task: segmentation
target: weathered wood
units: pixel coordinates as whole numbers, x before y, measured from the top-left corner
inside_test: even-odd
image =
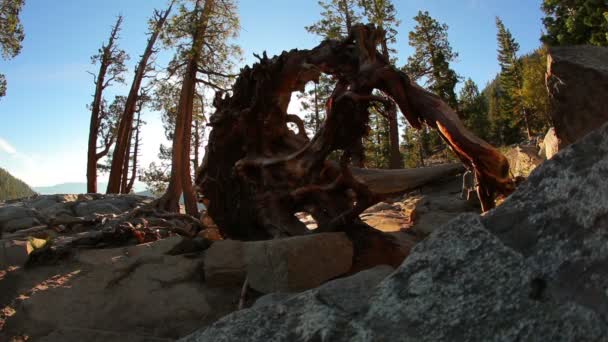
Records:
[[[217,110],[209,121],[212,128],[204,160],[196,179],[197,190],[208,206],[208,212],[224,235],[239,239],[263,239],[309,233],[307,228],[293,215],[298,212],[309,212],[319,225],[318,231],[348,230],[363,224],[357,215],[387,195],[406,191],[463,169],[455,166],[398,171],[363,170],[349,167],[363,157],[362,139],[368,133],[369,107],[373,101],[390,107],[395,102],[413,127],[420,128],[425,124],[437,130],[467,168],[474,170],[479,182],[484,209],[492,207],[495,193],[508,194],[512,189],[512,183],[508,176],[508,161],[498,151],[465,128],[454,111],[440,99],[410,81],[407,75],[392,66],[376,49],[385,32],[370,25],[355,25],[345,40],[327,40],[311,50],[292,50],[270,59],[264,54],[254,66],[242,69],[230,95],[217,94],[214,104]],[[317,80],[322,72],[336,77],[337,84],[327,104],[326,119],[314,137],[310,139],[287,128],[287,123],[295,121],[286,111],[293,91],[302,90],[309,81]],[[340,163],[328,161],[329,156],[336,151],[340,154]],[[379,90],[391,98],[373,96],[373,90]]]
[[[384,169],[370,169],[352,168],[353,176],[362,183],[369,187],[370,190],[376,194],[389,196],[405,193],[421,187],[430,183],[456,175],[465,171],[463,164],[448,164],[438,166],[409,169],[390,170]]]

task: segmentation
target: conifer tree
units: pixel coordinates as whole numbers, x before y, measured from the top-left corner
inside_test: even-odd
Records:
[[[377,139],[377,146],[374,148],[382,153],[377,156],[385,156],[387,163],[378,163],[377,167],[386,166],[392,169],[403,168],[403,159],[400,151],[399,138],[399,127],[397,117],[397,109],[393,102],[389,102],[390,106],[374,108],[372,119],[376,118],[377,124],[375,128],[377,137],[381,137],[384,139]],[[392,57],[397,51],[389,46],[396,43],[397,28],[400,23],[396,16],[396,10],[394,5],[391,0],[359,0],[359,3],[367,20],[386,32],[384,39],[380,43],[381,53],[386,60],[394,64],[394,60]]]
[[[587,44],[599,46],[608,46],[608,1],[604,0],[543,0],[541,8],[546,15],[543,20],[546,32],[541,39],[544,43],[551,45],[568,45]]]
[[[488,108],[485,98],[481,95],[477,86],[473,80],[469,78],[465,82],[459,94],[459,113],[466,127],[470,129],[474,134],[486,140],[489,138],[489,122],[487,114]]]
[[[455,71],[451,69],[449,63],[455,61],[458,55],[452,48],[448,40],[448,25],[440,23],[431,17],[429,13],[420,11],[414,19],[417,23],[413,31],[409,32],[409,43],[415,50],[414,54],[409,57],[405,70],[413,80],[424,80],[427,87],[454,108],[458,105],[455,92],[455,87],[458,82],[458,77]]]
[[[162,209],[175,212],[179,211],[179,200],[183,193],[187,213],[193,216],[199,215],[192,183],[191,154],[192,125],[197,95],[204,94],[204,89],[222,92],[226,89],[224,85],[230,82],[233,76],[230,72],[233,66],[233,56],[241,50],[230,43],[230,39],[236,37],[239,27],[239,23],[236,5],[233,0],[183,0],[178,12],[169,22],[163,34],[163,42],[177,51],[169,67],[171,75],[179,76],[180,81],[172,88],[178,88],[179,100],[174,105],[174,131],[172,136],[171,159],[171,168],[168,186],[165,193],[157,202],[157,206]]]
[[[414,81],[424,81],[425,86],[441,98],[453,108],[457,108],[458,103],[454,89],[458,81],[458,77],[455,71],[451,69],[449,63],[455,60],[458,55],[452,48],[448,39],[448,25],[440,23],[431,17],[429,13],[420,11],[414,18],[417,23],[413,31],[409,32],[409,43],[415,50],[414,54],[410,56],[404,70]],[[415,140],[419,141],[419,157],[425,158],[445,146],[436,131],[422,130],[412,134],[421,135]]]
[[[19,16],[24,4],[25,0],[2,0],[0,3],[0,51],[2,58],[6,60],[14,58],[20,53],[22,46],[22,42],[25,36]],[[0,98],[6,95],[7,85],[6,77],[0,73]]]
[[[502,99],[500,105],[500,115],[501,121],[503,142],[507,144],[516,143],[521,139],[521,126],[525,129],[528,139],[531,139],[531,134],[528,114],[521,100],[520,92],[522,85],[522,70],[521,63],[517,56],[519,49],[519,44],[516,42],[511,33],[504,25],[500,18],[496,18],[498,50],[498,60],[501,70],[499,78]]]
[[[320,20],[305,28],[308,32],[316,35],[323,39],[340,39],[346,37],[353,24],[360,21],[357,4],[355,0],[322,0],[318,3],[322,10]],[[317,83],[307,89],[302,93],[298,95],[304,115],[304,119],[305,127],[314,135],[318,130],[325,117],[325,106],[327,101],[333,90],[335,83],[330,76],[322,74]]]
[[[147,45],[135,70],[133,79],[124,110],[125,110],[120,119],[117,135],[115,148],[113,154],[111,169],[108,181],[107,193],[128,193],[125,185],[129,184],[125,170],[129,170],[129,145],[133,134],[134,120],[134,115],[138,106],[138,98],[143,80],[153,68],[153,58],[156,52],[154,46],[164,26],[173,5],[175,1],[172,1],[167,10],[163,12],[155,10],[153,17],[150,22],[151,29]]]
[[[87,160],[87,192],[92,193],[97,193],[97,164],[100,159],[108,154],[110,146],[114,141],[114,130],[110,139],[103,139],[105,143],[101,146],[102,150],[98,152],[98,140],[102,131],[100,127],[104,121],[104,116],[102,111],[103,99],[103,92],[111,85],[115,82],[124,83],[124,79],[123,75],[126,70],[125,61],[129,58],[125,51],[118,47],[117,42],[121,28],[123,17],[119,16],[115,24],[112,28],[108,41],[102,45],[97,54],[91,57],[92,64],[99,64],[99,71],[94,77],[95,91],[93,97],[93,101],[90,106],[91,114],[88,145]]]
[[[552,125],[549,113],[549,94],[546,87],[545,77],[547,68],[547,49],[542,47],[521,58],[522,68],[522,86],[520,90],[521,101],[529,118],[530,129],[535,134],[544,133]]]

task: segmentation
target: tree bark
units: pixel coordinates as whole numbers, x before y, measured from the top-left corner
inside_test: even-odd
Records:
[[[196,87],[198,66],[210,16],[215,5],[215,0],[205,0],[204,6],[197,23],[196,32],[193,37],[191,52],[188,56],[186,69],[182,83],[172,147],[172,162],[170,179],[168,187],[165,193],[158,201],[158,206],[168,211],[179,212],[179,199],[183,192],[187,215],[198,216],[198,209],[192,182],[190,163],[191,138],[194,98],[196,94]],[[201,0],[197,0],[196,8],[200,8]]]
[[[129,155],[128,146],[132,135],[133,119],[136,108],[142,81],[148,68],[148,60],[154,53],[154,46],[157,39],[160,34],[174,3],[174,0],[165,12],[155,12],[156,23],[153,31],[149,39],[145,50],[136,69],[133,81],[127,99],[124,112],[120,120],[110,173],[108,181],[107,194],[121,192],[121,187],[127,180],[123,181],[125,167],[123,164],[128,163]],[[126,168],[128,171],[128,164]]]
[[[194,147],[193,156],[193,161],[192,159],[193,165],[192,164],[193,170],[197,170],[200,164],[199,165],[200,141],[200,124],[198,120],[194,120],[194,144],[193,149]]]
[[[96,91],[95,91],[91,114],[88,143],[87,164],[87,193],[97,193],[97,143],[99,132],[100,118],[99,120],[102,97],[103,85],[107,66],[102,62],[97,79]]]
[[[95,83],[96,87],[93,102],[91,108],[91,115],[89,133],[87,157],[87,193],[97,193],[97,161],[108,153],[107,152],[99,154],[97,151],[97,142],[99,134],[99,129],[101,122],[100,112],[103,99],[103,92],[106,86],[105,77],[111,62],[111,56],[113,48],[119,32],[122,21],[122,17],[119,16],[116,23],[113,27],[107,45],[102,47],[102,56],[99,71],[96,77]]]
[[[131,169],[131,176],[128,182],[125,193],[129,193],[132,191],[137,174],[138,158],[139,151],[140,145],[140,140],[141,118],[141,111],[138,111],[137,116],[135,129],[135,133],[133,153],[133,161]]]
[[[123,167],[121,175],[121,180],[120,189],[119,193],[124,194],[128,193],[127,188],[129,169],[129,162],[131,155],[132,134],[133,132],[134,131],[130,130],[129,138],[128,138],[126,150],[125,159],[123,162]]]

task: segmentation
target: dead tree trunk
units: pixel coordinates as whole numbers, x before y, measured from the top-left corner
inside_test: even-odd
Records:
[[[120,193],[124,194],[129,192],[126,191],[127,184],[128,182],[129,166],[129,162],[131,155],[132,133],[132,129],[131,131],[127,143],[125,159],[123,162],[123,168],[121,174],[121,181],[119,194]]]
[[[191,137],[194,99],[196,95],[196,89],[198,66],[210,16],[215,5],[215,0],[206,0],[197,22],[196,31],[193,36],[192,45],[188,58],[181,89],[172,147],[172,162],[170,179],[168,187],[164,195],[158,200],[157,205],[162,209],[175,212],[179,211],[179,199],[183,192],[186,213],[193,216],[198,216],[198,209],[192,182],[190,163]],[[200,8],[202,0],[197,0],[196,9]]]
[[[131,175],[126,186],[125,193],[129,193],[132,191],[137,175],[138,160],[139,154],[139,150],[141,145],[140,136],[140,131],[142,123],[141,118],[141,109],[137,113],[137,117],[135,126],[134,130],[135,134],[133,142],[132,163],[131,170]]]
[[[118,130],[116,144],[113,155],[112,163],[108,182],[107,193],[119,193],[121,189],[122,185],[126,184],[126,179],[122,179],[128,175],[123,171],[129,167],[124,165],[124,163],[128,164],[129,156],[128,146],[132,135],[133,120],[136,109],[139,93],[143,79],[149,68],[149,58],[155,53],[154,46],[157,39],[168,17],[174,2],[172,2],[167,10],[163,12],[155,11],[154,15],[155,21],[154,29],[151,34],[144,52],[136,69],[133,81],[127,99],[124,112],[121,118]]]
[[[194,136],[193,157],[192,161],[193,163],[193,170],[197,170],[200,164],[199,165],[200,141],[200,122],[196,120],[194,122],[194,133],[193,138]]]
[[[507,159],[489,144],[474,135],[465,128],[454,111],[439,98],[410,81],[407,75],[392,66],[375,48],[385,35],[373,25],[355,25],[347,38],[340,40],[326,40],[312,50],[291,50],[271,59],[264,56],[251,68],[243,67],[230,96],[217,96],[214,104],[216,111],[210,119],[211,131],[204,160],[196,179],[197,189],[207,203],[209,213],[224,235],[239,239],[264,239],[273,237],[306,234],[309,230],[293,215],[298,212],[309,212],[319,225],[318,231],[348,230],[365,225],[358,219],[361,212],[390,193],[398,193],[421,181],[429,172],[397,178],[366,175],[376,180],[374,185],[369,184],[349,166],[350,158],[358,153],[358,144],[368,131],[370,102],[388,103],[394,101],[413,127],[420,129],[424,123],[437,130],[466,166],[475,170],[484,211],[492,207],[495,193],[508,194],[513,190]],[[320,129],[311,140],[288,129],[290,121],[303,128],[302,120],[286,112],[293,91],[302,91],[307,82],[318,79],[320,73],[333,75],[339,80],[327,104],[326,118]],[[339,164],[327,160],[332,151],[342,151]],[[389,95],[390,99],[372,95],[375,89]],[[437,178],[425,178],[424,184]]]
[[[100,67],[98,73],[94,82],[96,86],[91,107],[91,115],[89,131],[87,159],[87,193],[97,193],[97,164],[99,160],[107,154],[109,150],[109,145],[101,152],[97,152],[97,144],[101,122],[101,113],[103,98],[103,92],[113,78],[106,80],[107,73],[114,60],[115,45],[123,18],[120,15],[112,29],[107,45],[102,46],[100,58]]]

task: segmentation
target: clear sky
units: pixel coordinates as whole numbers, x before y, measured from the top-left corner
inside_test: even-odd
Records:
[[[0,61],[0,72],[6,75],[8,83],[7,97],[0,99],[0,166],[35,187],[66,182],[85,182],[86,166],[86,151],[90,113],[86,107],[91,101],[94,88],[92,77],[86,71],[96,72],[95,66],[90,64],[90,58],[106,39],[117,14],[122,14],[125,18],[119,45],[130,54],[128,81],[132,78],[133,67],[146,44],[147,19],[155,7],[161,9],[167,5],[166,0],[27,0],[21,17],[26,35],[21,54],[11,61]],[[394,0],[401,23],[397,45],[399,64],[403,64],[412,51],[408,44],[407,34],[414,26],[413,18],[419,10],[428,10],[434,18],[449,25],[449,39],[459,58],[452,66],[460,76],[473,79],[481,88],[497,73],[495,16],[500,16],[521,46],[520,54],[527,53],[538,47],[542,26],[539,0]],[[270,56],[294,48],[311,48],[319,42],[318,38],[306,32],[304,26],[309,25],[319,18],[320,9],[316,0],[240,0],[239,6],[242,28],[238,41],[245,53],[243,65],[253,63],[252,53],[266,50]],[[156,159],[159,144],[165,140],[159,113],[147,111],[144,118],[148,123],[143,132],[143,166]],[[124,85],[107,90],[106,98],[111,99],[114,94],[126,94],[129,88]],[[158,59],[161,66],[169,57],[165,54]]]

